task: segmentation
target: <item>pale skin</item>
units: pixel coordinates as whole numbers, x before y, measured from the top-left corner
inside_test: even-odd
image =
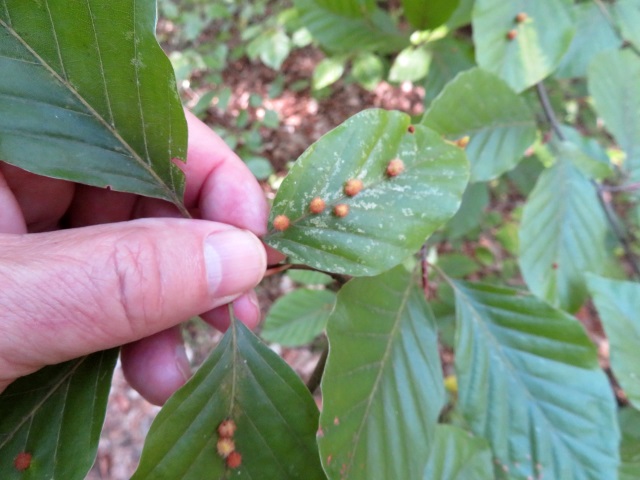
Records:
[[[209,128],[187,112],[189,131],[188,162],[182,166],[186,177],[185,204],[198,220],[181,219],[175,207],[162,201],[38,176],[0,161],[0,392],[16,379],[42,367],[123,344],[122,363],[128,382],[150,401],[161,405],[190,375],[178,324],[199,315],[216,328],[227,329],[229,320],[227,303],[233,302],[235,315],[251,328],[260,320],[260,309],[253,289],[264,275],[268,255],[258,237],[266,232],[268,208],[260,185],[239,158]],[[277,254],[270,252],[270,261],[277,260]]]

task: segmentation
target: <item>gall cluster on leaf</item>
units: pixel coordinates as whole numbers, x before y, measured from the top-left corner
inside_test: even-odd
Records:
[[[32,456],[29,452],[21,452],[15,457],[14,462],[14,466],[17,471],[23,471],[29,468],[31,464]]]
[[[364,187],[362,180],[358,179],[350,179],[345,183],[344,188],[344,192],[348,197],[353,197],[362,191]]]
[[[320,197],[316,197],[311,200],[311,201],[309,205],[309,211],[314,214],[319,214],[323,212],[326,206],[326,204],[324,200]]]
[[[290,226],[290,222],[289,218],[285,215],[279,215],[274,218],[273,224],[274,228],[279,231],[285,231]]]
[[[233,437],[237,428],[235,422],[231,419],[226,419],[218,426],[217,431],[219,438],[216,447],[218,455],[225,459],[227,467],[233,469],[237,468],[241,465],[242,457],[240,453],[236,451]]]

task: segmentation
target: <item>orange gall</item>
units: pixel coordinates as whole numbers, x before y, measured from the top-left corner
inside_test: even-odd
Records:
[[[413,125],[409,125],[408,130],[407,128],[408,132],[408,133],[413,134],[415,131],[415,126]]]
[[[309,211],[314,214],[319,214],[323,212],[326,206],[326,204],[324,200],[320,197],[316,197],[311,200],[311,201],[309,205]]]
[[[359,179],[349,179],[345,184],[344,188],[344,192],[348,197],[353,197],[362,191],[364,187],[363,182]]]
[[[234,421],[230,419],[225,419],[218,427],[217,432],[220,437],[226,437],[230,438],[233,437],[237,427]]]
[[[346,217],[349,213],[349,206],[346,204],[339,204],[334,207],[333,211],[334,215],[340,218]]]
[[[239,468],[242,462],[242,457],[240,453],[236,451],[232,451],[226,458],[226,464],[228,468],[233,469]]]
[[[469,143],[470,139],[470,137],[468,136],[464,136],[456,140],[455,144],[459,147],[463,149],[466,148]]]
[[[513,29],[511,30],[509,30],[506,35],[506,38],[511,41],[515,39],[516,38],[518,34],[517,30]]]
[[[230,438],[226,437],[221,437],[218,441],[216,445],[217,453],[223,458],[227,458],[231,453],[235,451],[235,445],[234,441]]]
[[[528,18],[527,14],[525,12],[521,12],[516,15],[515,20],[518,23],[524,23]]]
[[[290,221],[288,217],[285,215],[279,215],[274,218],[273,224],[274,228],[279,231],[283,231],[287,229],[290,225]]]
[[[29,452],[21,452],[15,457],[14,462],[14,466],[17,471],[23,471],[29,468],[31,464],[32,456]]]
[[[399,175],[404,172],[405,167],[404,163],[401,159],[398,158],[391,160],[388,164],[386,168],[386,174],[390,177],[394,177]]]

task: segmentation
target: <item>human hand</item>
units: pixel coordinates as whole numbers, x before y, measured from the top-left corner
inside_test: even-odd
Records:
[[[256,236],[265,234],[268,209],[261,188],[243,162],[211,130],[187,112],[189,131],[188,163],[182,167],[186,176],[185,204],[200,220],[180,219],[175,207],[162,201],[38,176],[0,162],[0,393],[15,379],[42,367],[123,344],[122,363],[128,382],[150,401],[161,405],[191,375],[177,324],[199,314],[218,329],[225,329],[229,322],[226,304],[233,301],[236,316],[251,327],[259,321],[260,313],[253,287],[261,280],[266,268],[265,249]]]

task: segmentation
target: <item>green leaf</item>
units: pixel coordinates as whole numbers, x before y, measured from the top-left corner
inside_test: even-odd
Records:
[[[342,76],[345,70],[344,59],[340,57],[328,57],[318,63],[313,73],[312,84],[314,90],[319,90],[328,86],[329,86],[339,80]]]
[[[329,320],[327,330],[330,346],[328,361],[322,383],[323,405],[320,422],[322,432],[318,441],[325,470],[330,478],[377,480],[420,478],[424,467],[425,453],[432,443],[437,419],[445,400],[441,367],[439,360],[435,323],[422,291],[415,284],[415,280],[401,266],[377,277],[353,279],[339,291],[336,307]]]
[[[297,283],[304,285],[327,285],[333,282],[333,279],[328,275],[318,272],[307,270],[288,270],[287,275],[290,279]]]
[[[335,303],[336,295],[333,291],[320,290],[299,289],[281,297],[274,303],[265,320],[261,333],[262,338],[270,342],[278,343],[285,346],[294,347],[304,345],[310,342],[324,330],[326,323]]]
[[[147,437],[139,467],[132,478],[160,480],[189,479],[197,480],[227,478],[250,479],[325,479],[319,460],[315,438],[318,422],[318,410],[309,392],[299,378],[284,361],[263,344],[241,323],[234,320],[220,343],[190,381],[171,397],[156,418]],[[230,472],[216,451],[218,424],[229,417],[238,425],[234,437],[236,450],[242,455],[242,466]]]
[[[245,164],[258,180],[264,180],[274,173],[274,169],[272,165],[269,160],[263,157],[255,156],[251,156],[243,160]]]
[[[640,0],[619,0],[614,3],[613,8],[614,16],[621,30],[623,38],[633,44],[635,48],[640,49],[640,31],[637,27],[640,22]]]
[[[22,0],[4,0],[0,14],[0,159],[38,174],[165,199],[181,206],[184,179],[180,169],[172,163],[171,158],[185,158],[187,138],[186,122],[177,93],[171,65],[155,40],[156,2],[115,0],[108,2],[93,0],[71,2],[59,0],[43,2],[26,2]]]
[[[463,237],[473,230],[480,226],[484,216],[484,212],[490,200],[488,188],[486,183],[473,183],[468,186],[464,193],[461,205],[458,211],[444,227],[444,233],[448,239],[457,239]]]
[[[402,0],[403,7],[405,16],[413,27],[418,30],[433,29],[447,22],[460,3],[459,0]]]
[[[376,0],[315,0],[317,4],[330,11],[347,17],[360,17],[365,13],[375,9],[376,5]]]
[[[265,31],[253,40],[247,46],[247,55],[252,59],[259,58],[267,66],[275,70],[279,70],[291,51],[291,41],[285,32],[279,29]]]
[[[443,39],[429,43],[429,49],[431,53],[431,61],[427,78],[423,82],[425,90],[424,104],[427,108],[447,84],[461,72],[469,69],[474,66],[472,46],[468,42],[464,42],[454,38],[446,37]]]
[[[593,275],[588,275],[587,280],[589,290],[593,298],[603,324],[610,347],[610,354],[611,368],[629,400],[636,408],[640,410],[640,319],[638,315],[640,308],[640,284],[630,282],[613,280]]]
[[[597,113],[604,121],[607,128],[613,135],[622,149],[626,152],[627,156],[625,166],[635,179],[640,179],[640,123],[640,84],[637,80],[640,76],[640,59],[634,52],[625,50],[614,52],[603,52],[597,55],[591,63],[588,72],[588,85],[589,91],[594,101]]]
[[[559,147],[561,151],[566,152],[567,156],[577,168],[583,172],[587,176],[598,179],[603,179],[613,174],[613,170],[607,154],[604,150],[594,138],[584,137],[575,129],[562,124],[560,128],[565,139]]]
[[[493,472],[492,453],[486,441],[478,437],[473,437],[467,432],[457,427],[450,425],[438,425],[436,428],[434,441],[424,473],[423,480],[494,480]]]
[[[374,51],[382,53],[395,53],[409,44],[408,37],[399,30],[390,15],[376,7],[354,15],[335,13],[339,8],[329,9],[321,4],[331,1],[335,5],[341,5],[343,0],[294,0],[294,4],[300,13],[301,23],[310,31],[313,36],[323,47],[331,52],[340,52],[351,53],[365,51]]]
[[[445,87],[438,97],[434,100],[422,120],[423,124],[452,139],[460,138],[466,135],[471,136],[466,150],[471,166],[471,181],[486,181],[497,177],[517,164],[526,149],[534,142],[536,134],[536,126],[534,118],[523,98],[519,97],[504,81],[492,74],[479,68],[475,68],[461,73]]]
[[[568,49],[575,31],[572,15],[572,0],[539,0],[531,1],[475,0],[473,14],[473,36],[476,49],[476,59],[479,66],[498,75],[510,85],[516,92],[520,92],[541,81],[555,69]],[[527,18],[520,23],[516,21],[516,16],[521,13],[526,14]],[[507,36],[512,29],[517,36],[511,41]]]
[[[608,20],[604,17],[600,6],[595,3],[585,3],[572,6],[575,12],[577,30],[568,50],[562,59],[554,76],[560,78],[570,78],[586,76],[588,66],[593,57],[601,51],[616,49],[623,43]]]
[[[621,464],[619,470],[619,475],[618,480],[637,480],[640,476],[640,412],[631,408],[625,408],[620,411],[618,416],[622,437],[620,448]]]
[[[459,406],[474,433],[489,440],[497,464],[496,473],[499,479],[543,478],[585,480],[614,479],[618,464],[618,447],[619,433],[615,420],[616,404],[606,376],[599,367],[596,350],[580,324],[576,319],[521,291],[456,281],[454,285],[456,297],[457,326],[455,360],[459,389]]]
[[[0,396],[0,479],[5,480],[50,479],[83,480],[94,462],[105,414],[112,374],[119,351],[114,349],[73,360],[62,364],[46,367],[35,373],[19,379],[10,385]],[[14,467],[14,461],[17,455],[23,452],[32,454],[31,464],[27,470],[19,473]]]
[[[281,233],[271,229],[264,241],[289,256],[293,262],[304,263],[321,270],[354,275],[374,275],[395,266],[419,249],[429,235],[453,215],[457,209],[467,181],[467,163],[462,150],[443,141],[438,134],[418,124],[414,133],[408,132],[410,117],[400,112],[374,109],[361,112],[324,136],[303,153],[281,185],[274,201],[270,226],[277,215],[286,215],[290,220],[290,227]],[[350,179],[361,179],[365,189],[351,199],[343,193],[344,183]],[[389,160],[401,158],[405,167],[404,172],[392,178],[385,174]],[[309,213],[309,203],[315,197],[323,197],[328,207],[319,215]],[[345,218],[336,217],[332,211],[335,204],[348,204],[350,211]]]
[[[356,81],[369,90],[373,90],[383,79],[385,67],[383,62],[379,56],[365,51],[356,57],[353,62],[351,72]]]
[[[409,46],[399,53],[391,67],[389,75],[389,80],[393,82],[402,82],[406,81],[413,82],[417,81],[425,77],[428,73],[431,60],[430,52],[424,47],[417,47]]]
[[[520,233],[520,254],[519,263],[524,279],[532,292],[556,306],[571,312],[576,311],[587,297],[585,272],[604,273],[612,261],[608,239],[608,224],[593,186],[566,158],[572,152],[564,150],[556,164],[542,173],[524,208]]]

